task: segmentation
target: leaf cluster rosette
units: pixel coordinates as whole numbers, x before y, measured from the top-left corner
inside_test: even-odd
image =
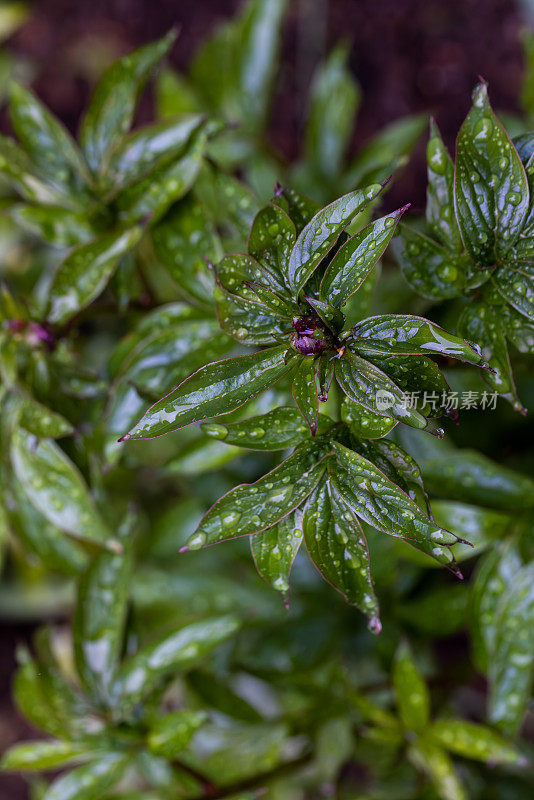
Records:
[[[425,231],[416,230],[403,225],[394,248],[405,277],[416,292],[433,300],[447,300],[459,297],[469,298],[458,322],[458,332],[478,343],[493,370],[483,374],[490,387],[511,402],[516,410],[524,411],[516,391],[508,349],[509,341],[521,353],[531,353],[534,341],[534,219],[532,187],[534,139],[529,133],[511,139],[490,106],[485,82],[475,87],[473,105],[458,134],[455,163],[450,157],[434,121],[427,148],[428,182]]]
[[[253,536],[252,551],[259,570],[278,589],[287,595],[290,569],[303,538],[312,559],[326,579],[369,616],[372,628],[379,630],[378,606],[372,588],[367,547],[361,522],[406,540],[455,570],[451,546],[458,537],[434,525],[416,464],[391,441],[370,442],[385,435],[399,422],[440,434],[428,419],[430,407],[415,408],[407,391],[443,392],[448,387],[431,355],[451,357],[484,367],[484,361],[475,347],[419,316],[391,315],[367,318],[347,328],[344,310],[372,272],[390,240],[404,208],[376,220],[358,230],[357,219],[382,190],[378,183],[345,195],[322,210],[304,196],[279,187],[271,204],[260,210],[254,220],[248,240],[248,253],[226,256],[214,267],[217,314],[222,329],[237,342],[263,349],[203,366],[150,408],[121,441],[151,438],[235,411],[278,382],[290,387],[298,409],[279,408],[259,417],[229,424],[213,423],[203,427],[208,434],[234,446],[263,450],[297,449],[289,458],[254,484],[235,488],[210,510],[187,545],[194,548],[245,535]],[[320,403],[327,403],[333,380],[343,399],[339,426],[319,411]],[[386,397],[386,411],[380,403]]]

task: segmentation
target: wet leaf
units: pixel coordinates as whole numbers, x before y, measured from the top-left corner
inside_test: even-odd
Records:
[[[423,465],[423,472],[428,489],[438,495],[491,508],[514,511],[518,508],[532,508],[534,504],[534,482],[529,477],[494,462],[485,456],[473,450],[465,450],[444,454],[438,458],[426,460]]]
[[[455,189],[455,203],[457,220],[466,249],[477,265],[484,267],[494,265],[496,258],[505,259],[518,238],[526,218],[529,205],[529,192],[526,174],[518,154],[501,124],[493,112],[489,103],[486,83],[480,83],[474,91],[472,108],[462,126],[457,138]]]
[[[59,190],[73,196],[74,202],[79,201],[77,195],[81,194],[87,175],[83,160],[73,139],[57,118],[52,115],[33,93],[18,83],[12,83],[10,92],[9,107],[11,121],[16,134],[42,178]]]
[[[380,438],[384,436],[398,424],[397,419],[379,415],[370,411],[359,404],[354,402],[347,397],[344,397],[342,402],[341,411],[341,418],[349,427],[352,433],[358,438],[367,438],[371,439]]]
[[[364,457],[338,443],[333,443],[337,464],[331,467],[331,480],[339,493],[360,519],[378,530],[393,536],[398,536],[411,542],[427,546],[425,551],[441,563],[450,564],[453,559],[447,546],[458,541],[456,536],[441,528],[424,514],[405,492],[394,484],[376,467]]]
[[[60,206],[42,206],[26,204],[13,206],[10,211],[10,215],[18,225],[32,234],[58,247],[73,247],[88,241],[95,237],[95,230],[86,215]]]
[[[177,430],[193,422],[197,422],[233,411],[276,382],[292,368],[291,363],[285,363],[286,347],[274,347],[255,354],[218,361],[201,368],[182,383],[173,391],[149,409],[140,421],[123,439],[151,438]]]
[[[206,423],[202,425],[202,430],[209,436],[223,441],[227,444],[255,450],[280,450],[299,445],[309,438],[309,431],[298,410],[294,408],[281,406],[265,414],[249,418],[242,421],[227,423]],[[323,434],[332,424],[331,420],[323,415],[318,416],[318,432]]]
[[[73,623],[74,653],[77,670],[83,686],[94,697],[107,702],[109,692],[121,655],[132,565],[131,525],[131,520],[127,519],[120,532],[120,540],[124,549],[122,553],[102,552],[96,555],[79,581],[76,610]]]
[[[89,764],[78,767],[67,774],[61,776],[54,781],[44,796],[43,800],[99,800],[107,790],[112,788],[120,779],[127,767],[129,760],[129,755],[122,753],[110,753]]]
[[[296,403],[303,417],[309,426],[312,436],[314,436],[317,430],[318,410],[319,405],[317,387],[315,383],[315,375],[314,358],[311,356],[303,356],[300,361],[296,369],[292,385],[292,392]]]
[[[459,253],[463,250],[463,244],[456,220],[454,205],[454,165],[444,144],[435,121],[431,119],[430,130],[430,136],[426,150],[428,183],[427,190],[426,219],[429,227],[448,251]]]
[[[311,88],[305,137],[305,161],[314,173],[330,182],[334,176],[338,176],[341,172],[347,148],[349,144],[360,99],[360,91],[347,66],[349,51],[345,45],[336,46],[319,66],[314,75]]]
[[[20,419],[20,425],[27,431],[40,438],[60,438],[72,434],[74,429],[72,425],[62,416],[43,405],[27,394],[22,401],[22,405]]]
[[[34,554],[51,570],[56,570],[68,574],[78,574],[86,564],[86,555],[79,544],[54,525],[29,502],[27,496],[17,480],[13,477],[12,484],[12,489],[16,504],[16,508],[10,512],[10,520],[14,530],[21,541]]]
[[[319,264],[322,259],[331,249],[344,229],[382,190],[381,184],[373,184],[363,189],[352,192],[340,198],[319,211],[304,228],[299,235],[291,252],[287,272],[287,279],[293,292],[297,295]]]
[[[50,440],[44,439],[38,440],[31,434],[20,429],[13,435],[11,447],[11,457],[15,473],[28,500],[52,524],[81,540],[105,546],[113,543],[110,535],[95,507],[84,480],[74,465],[59,447]]]
[[[50,289],[48,318],[52,323],[62,324],[84,307],[88,305],[103,291],[119,261],[138,241],[143,231],[139,228],[132,229],[109,235],[83,245],[71,252],[58,268]]]
[[[372,222],[351,238],[339,249],[327,268],[321,282],[320,291],[321,298],[337,308],[341,308],[361,285],[384,252],[395,231],[396,226],[407,206],[386,216]]]
[[[242,13],[232,22],[220,27],[207,41],[194,59],[191,70],[191,77],[197,91],[201,93],[207,106],[219,110],[229,119],[243,122],[246,129],[257,131],[261,129],[265,121],[271,95],[272,84],[277,67],[280,42],[281,26],[288,0],[254,0],[245,6]],[[220,69],[221,62],[226,64],[225,70]]]
[[[222,257],[221,245],[215,227],[203,207],[190,192],[186,197],[176,203],[152,230],[152,236],[156,255],[184,295],[201,306],[212,307],[214,278],[204,259],[216,262]]]
[[[317,202],[306,196],[299,193],[293,189],[276,185],[275,190],[275,195],[272,201],[273,204],[283,209],[290,218],[295,226],[297,237],[319,210],[320,206]]]
[[[494,278],[494,282],[496,287],[500,293],[510,304],[515,309],[531,321],[534,317],[534,272],[533,267],[525,264],[514,269],[510,269],[503,266],[496,271]]]
[[[303,526],[305,542],[310,556],[315,565],[326,581],[344,596],[347,601],[358,608],[368,617],[370,630],[379,634],[381,629],[378,603],[374,593],[369,564],[369,554],[366,540],[360,523],[354,512],[346,503],[345,499],[338,491],[333,481],[323,479],[306,502],[304,509]]]
[[[163,217],[172,204],[184,197],[195,181],[200,171],[207,140],[206,128],[200,128],[191,137],[186,147],[180,156],[158,166],[146,177],[120,191],[115,200],[119,219],[123,225],[132,225],[144,221],[149,221],[153,224]]]
[[[496,638],[496,626],[501,609],[503,596],[515,581],[521,567],[521,559],[514,542],[503,542],[485,555],[478,565],[471,593],[470,613],[471,621],[471,634],[473,655],[478,666],[482,671],[487,672],[491,661],[495,656]]]
[[[427,424],[425,418],[414,408],[409,399],[399,387],[384,373],[370,362],[365,360],[346,348],[342,357],[336,361],[335,368],[336,378],[341,388],[350,400],[361,405],[372,413],[386,417],[392,417],[420,429],[425,428]]]
[[[81,127],[80,138],[86,159],[93,171],[103,170],[111,152],[120,141],[132,123],[139,95],[155,67],[172,46],[177,34],[172,31],[163,38],[153,43],[141,47],[115,62],[106,71],[95,88]]]
[[[251,278],[257,282],[264,283],[275,290],[286,290],[284,275],[286,271],[292,249],[295,243],[296,235],[295,226],[286,212],[276,205],[268,205],[260,210],[255,217],[250,232],[248,240],[248,251],[250,255],[267,268],[262,270],[262,274]]]
[[[454,765],[445,751],[440,747],[433,743],[428,736],[420,739],[408,750],[408,756],[415,766],[427,774],[434,786],[441,800],[468,800],[468,796],[454,769]]]
[[[393,671],[393,682],[396,698],[396,702],[400,717],[406,730],[421,733],[428,725],[430,714],[430,699],[427,686],[416,665],[408,645],[404,643],[399,646],[395,656]]]
[[[117,675],[114,687],[114,693],[121,707],[131,708],[156,689],[164,678],[173,675],[176,671],[190,668],[198,663],[216,647],[237,633],[240,624],[237,618],[232,616],[219,616],[192,623],[144,647],[124,662]]]
[[[65,204],[76,207],[76,201],[69,201],[60,190],[52,186],[48,186],[36,172],[36,168],[31,162],[27,154],[21,147],[8,137],[0,135],[0,171],[19,194],[27,201],[49,204]]]
[[[187,746],[196,731],[207,719],[207,713],[203,711],[180,710],[163,716],[156,720],[148,735],[148,745],[151,752],[156,755],[172,760]]]
[[[449,751],[461,756],[491,764],[521,764],[524,760],[517,748],[510,744],[501,736],[486,726],[455,719],[434,721],[428,732],[436,742]]]
[[[177,158],[183,151],[191,137],[204,124],[204,118],[198,114],[189,114],[143,127],[124,138],[111,154],[105,177],[106,186],[109,187],[107,194],[113,197],[120,189],[144,178],[165,161]]]
[[[301,510],[297,509],[295,513],[289,515],[272,527],[251,536],[250,542],[252,555],[258,572],[263,578],[286,597],[289,592],[289,578],[292,566],[303,539]]]
[[[468,257],[460,253],[451,252],[437,242],[405,225],[400,225],[400,235],[393,242],[393,250],[400,265],[404,276],[412,288],[419,294],[430,299],[441,300],[453,298],[462,294],[466,285],[469,262]]]
[[[324,459],[320,458],[315,450],[303,445],[278,466],[252,484],[244,484],[233,489],[217,501],[202,519],[196,531],[187,542],[187,549],[195,549],[229,539],[247,535],[253,535],[273,526],[300,506],[319,481],[325,469]]]
[[[534,564],[530,563],[519,570],[503,596],[500,612],[496,620],[494,651],[489,663],[488,673],[490,685],[489,720],[494,724],[507,736],[514,736],[518,733],[529,702],[534,661]]]
[[[86,743],[76,743],[65,741],[32,741],[14,746],[6,752],[0,764],[0,769],[8,771],[46,770],[58,768],[73,762],[94,759],[98,752],[90,749]]]
[[[511,367],[504,327],[495,309],[485,300],[472,301],[464,310],[458,322],[458,330],[471,340],[477,342],[481,349],[484,358],[495,372],[488,371],[484,373],[484,379],[491,389],[497,392],[507,399],[513,406],[515,410],[523,410],[523,406],[518,398]]]

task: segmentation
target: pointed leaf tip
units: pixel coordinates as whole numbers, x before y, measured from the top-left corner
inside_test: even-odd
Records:
[[[118,439],[117,442],[120,443],[127,441],[128,441],[132,438],[131,435],[132,434],[127,433]]]
[[[382,624],[380,618],[376,616],[370,618],[368,625],[369,630],[375,635],[379,635],[382,630]]]

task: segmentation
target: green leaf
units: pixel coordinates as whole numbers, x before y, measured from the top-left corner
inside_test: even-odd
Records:
[[[105,174],[105,184],[109,195],[114,196],[120,189],[144,178],[165,161],[176,158],[181,154],[194,133],[204,124],[204,117],[198,114],[189,114],[177,118],[155,123],[140,129],[127,136],[112,153]]]
[[[457,140],[455,186],[455,203],[457,220],[466,249],[476,264],[483,267],[495,265],[495,259],[505,259],[518,238],[526,218],[529,205],[529,191],[526,173],[518,154],[501,124],[493,112],[489,103],[486,83],[480,83],[474,91],[472,108],[461,128]]]
[[[181,754],[180,762],[200,772],[219,786],[229,786],[250,780],[257,782],[257,778],[273,771],[284,758],[285,745],[290,742],[286,725],[279,723],[248,724],[239,722],[234,722],[225,726],[209,723],[201,728],[194,737],[190,747]],[[248,792],[231,795],[230,800],[254,800]]]
[[[335,368],[336,378],[341,388],[350,400],[361,405],[369,411],[380,416],[391,417],[421,429],[426,427],[427,423],[424,417],[414,408],[405,394],[388,376],[370,362],[353,353],[346,347],[342,357],[336,361]]]
[[[514,269],[509,269],[503,266],[497,270],[493,279],[496,287],[500,293],[510,304],[515,309],[531,321],[534,319],[534,274],[532,265],[525,264]]]
[[[358,608],[368,617],[370,629],[375,633],[380,633],[381,628],[378,603],[374,594],[369,565],[369,554],[366,540],[359,520],[340,494],[332,481],[322,480],[304,506],[303,529],[306,546],[313,562],[326,581],[344,596],[347,601]]]
[[[525,411],[518,397],[511,367],[504,327],[495,308],[490,305],[485,298],[478,301],[472,300],[464,310],[458,322],[458,330],[472,341],[476,341],[481,348],[484,356],[494,372],[484,372],[484,378],[490,388],[502,395],[513,405],[515,411]]]
[[[261,722],[263,717],[241,694],[237,694],[230,686],[237,684],[236,689],[240,689],[239,682],[232,675],[219,678],[211,669],[201,667],[190,672],[187,677],[187,685],[192,688],[195,698],[199,700],[203,707],[212,708],[223,713],[234,720],[241,720],[247,722]]]
[[[191,83],[182,75],[168,67],[163,69],[157,77],[156,86],[156,105],[158,118],[172,117],[181,114],[198,112],[202,110],[202,104]]]
[[[459,540],[455,535],[441,528],[424,514],[407,494],[386,477],[383,472],[362,456],[336,442],[333,445],[337,460],[336,468],[332,467],[331,480],[339,493],[360,519],[378,530],[390,535],[403,538],[418,545],[427,545],[425,551],[441,563],[449,564],[454,560],[447,546]]]
[[[320,291],[321,298],[337,308],[341,308],[360,287],[384,252],[395,231],[396,226],[400,218],[408,206],[406,206],[369,224],[357,234],[349,239],[338,251],[328,266],[321,282]]]
[[[96,754],[87,745],[65,741],[32,741],[16,745],[8,750],[3,757],[0,765],[0,769],[7,771],[46,770],[58,768],[73,762],[94,759]]]
[[[11,218],[24,229],[41,239],[58,247],[74,247],[90,240],[96,235],[94,229],[86,215],[60,206],[50,206],[23,204],[19,204],[12,207],[10,211]]]
[[[313,356],[303,356],[300,361],[296,369],[292,385],[292,390],[293,396],[302,416],[306,421],[310,429],[312,436],[315,436],[317,429],[319,408],[318,393],[317,387],[315,381],[315,368]]]
[[[121,707],[131,708],[156,689],[163,679],[178,671],[190,668],[198,663],[216,647],[236,634],[240,626],[238,619],[232,616],[219,616],[189,624],[151,644],[145,646],[124,662],[117,675],[114,688],[114,692]]]
[[[429,733],[436,742],[449,751],[464,757],[491,764],[521,764],[524,760],[517,748],[510,744],[501,736],[486,726],[455,719],[445,719],[434,722],[429,729]]]
[[[351,349],[367,354],[388,354],[439,355],[460,360],[479,366],[486,366],[485,362],[477,349],[465,340],[446,331],[434,323],[418,316],[390,314],[371,317],[357,324],[351,331],[350,340]]]
[[[253,0],[248,2],[239,17],[219,29],[204,45],[193,61],[191,76],[196,89],[202,94],[207,106],[221,111],[228,119],[243,122],[247,130],[260,131],[266,120],[273,82],[278,63],[281,27],[288,0]],[[220,63],[225,63],[225,70],[220,69]]]
[[[73,536],[87,542],[110,547],[116,546],[96,509],[83,478],[74,465],[57,445],[53,441],[45,439],[38,440],[32,434],[20,429],[14,433],[11,446],[11,457],[14,470],[26,496],[33,506],[44,515],[49,522]]]
[[[170,760],[174,759],[189,743],[197,729],[207,720],[208,716],[206,712],[202,711],[181,710],[167,714],[156,720],[149,732],[147,740],[150,751],[154,754]]]
[[[486,554],[479,564],[475,576],[471,593],[471,634],[473,654],[478,667],[484,672],[488,671],[490,661],[495,657],[496,633],[496,626],[501,609],[503,596],[515,581],[521,567],[521,559],[514,542],[505,541]]]
[[[27,496],[17,480],[12,478],[12,490],[16,505],[10,514],[10,521],[19,540],[50,569],[59,571],[67,574],[77,574],[83,569],[86,563],[86,555],[80,545],[57,527],[49,522],[28,500]]]
[[[503,597],[500,612],[495,624],[495,642],[494,651],[489,663],[488,675],[490,684],[489,720],[499,728],[508,737],[518,735],[523,718],[528,706],[531,691],[534,660],[534,564],[530,563],[518,571]]]
[[[312,81],[305,137],[305,160],[315,173],[330,182],[341,173],[343,163],[353,130],[355,117],[360,103],[360,91],[352,75],[347,68],[349,50],[346,45],[338,45],[318,67]]]
[[[387,126],[359,151],[345,173],[345,183],[346,187],[360,185],[382,179],[406,164],[418,140],[427,124],[428,118],[426,114],[418,114],[404,117]]]
[[[303,229],[300,233],[291,252],[287,273],[287,278],[290,287],[296,296],[315,270],[323,258],[331,249],[346,226],[380,193],[383,188],[381,184],[373,184],[363,189],[352,192],[338,199],[318,212]]]
[[[344,397],[341,406],[341,418],[349,427],[353,435],[361,439],[367,438],[371,439],[380,438],[384,436],[398,424],[398,420],[392,418],[379,415],[370,411],[359,404],[352,401],[347,397]]]
[[[28,719],[37,727],[57,737],[71,737],[78,739],[89,732],[93,734],[101,731],[102,723],[89,715],[94,711],[79,693],[64,677],[53,663],[35,662],[26,655],[26,660],[16,673],[14,685],[14,696],[16,704],[24,715]]]
[[[103,75],[95,89],[81,126],[80,139],[87,161],[94,172],[105,169],[107,159],[129,128],[133,120],[138,97],[144,86],[157,64],[171,48],[176,38],[176,31],[172,31],[163,38],[153,43],[141,47],[112,64]]]
[[[59,438],[73,434],[73,426],[64,417],[41,404],[29,395],[23,397],[22,404],[21,413],[19,421],[21,426],[27,431],[40,438]]]
[[[9,107],[11,121],[15,132],[41,176],[59,190],[69,195],[74,194],[74,201],[83,189],[87,174],[82,157],[73,139],[63,126],[29,90],[17,83],[12,83],[10,92]]]
[[[226,445],[218,441],[203,438],[186,443],[165,465],[166,472],[182,476],[193,476],[220,469],[241,455],[239,448]]]
[[[103,291],[119,261],[138,241],[142,233],[141,227],[132,229],[108,235],[83,245],[71,252],[58,268],[50,289],[48,318],[52,323],[62,324],[84,307],[88,305]]]
[[[60,190],[44,183],[42,179],[36,172],[36,168],[31,162],[26,152],[9,137],[0,135],[0,172],[7,178],[9,182],[22,197],[29,202],[33,202],[49,204],[70,204]]]
[[[393,669],[393,682],[396,698],[396,702],[400,717],[406,730],[421,734],[428,724],[430,716],[430,699],[427,686],[414,661],[408,644],[404,643],[398,647],[395,657]]]
[[[144,319],[144,324],[137,329],[133,338],[131,351],[125,353],[116,378],[117,386],[108,412],[107,431],[116,438],[133,425],[143,412],[147,397],[156,399],[161,393],[167,392],[210,360],[223,356],[233,345],[232,339],[222,336],[214,319],[206,319],[202,314],[180,304],[170,304],[159,308]]]
[[[255,450],[280,450],[299,445],[309,437],[309,432],[298,410],[294,408],[281,406],[267,413],[236,422],[226,423],[206,423],[201,426],[205,434],[212,437],[223,441],[227,444]],[[324,433],[332,424],[331,420],[323,415],[318,416],[318,433]]]
[[[320,458],[315,449],[311,449],[307,446],[302,446],[273,470],[251,484],[243,484],[233,489],[217,501],[202,519],[196,531],[187,542],[185,549],[196,549],[232,538],[259,533],[275,525],[301,505],[317,484],[325,468],[324,458]]]
[[[415,766],[427,774],[434,786],[441,800],[468,800],[468,796],[456,773],[452,762],[446,752],[440,747],[435,744],[427,737],[421,738],[408,750],[408,756]]]
[[[292,364],[285,361],[286,347],[274,347],[257,353],[224,360],[204,366],[180,384],[175,390],[151,407],[140,421],[122,440],[142,438],[153,438],[179,429],[189,424],[231,412],[272,385],[292,368]]]
[[[430,136],[426,150],[428,183],[427,190],[426,219],[429,227],[448,251],[459,253],[463,250],[463,244],[455,217],[454,200],[454,165],[444,144],[436,124],[432,118],[430,126]]]
[[[121,655],[132,566],[132,547],[130,525],[129,518],[119,533],[124,549],[123,553],[102,552],[96,555],[79,581],[76,608],[73,625],[75,663],[82,684],[92,697],[106,701]]]
[[[480,553],[489,547],[495,542],[505,538],[513,523],[513,516],[473,505],[451,501],[433,500],[432,507],[434,517],[441,526],[468,540],[473,547],[461,546],[455,546],[455,555],[457,559],[461,557],[467,558]]]
[[[145,220],[153,224],[163,217],[172,204],[182,198],[193,185],[200,171],[207,141],[207,132],[204,126],[193,133],[186,147],[180,156],[156,167],[148,176],[119,192],[115,199],[115,203],[119,218],[124,225],[132,225]]]
[[[275,188],[275,195],[272,201],[273,204],[283,209],[290,218],[295,226],[296,233],[298,236],[320,209],[320,205],[315,201],[306,196],[299,193],[293,189],[284,187],[277,184]]]
[[[105,792],[110,789],[119,781],[127,766],[130,758],[128,754],[120,753],[110,753],[91,763],[78,767],[67,774],[56,779],[44,796],[43,800],[101,800]]]
[[[213,298],[213,275],[206,263],[205,259],[215,262],[222,258],[221,245],[215,227],[203,207],[196,199],[193,193],[189,194],[173,206],[151,231],[156,255],[186,298],[202,306],[212,306]]]
[[[275,290],[286,290],[284,277],[292,250],[296,239],[295,225],[283,209],[275,205],[268,205],[260,210],[255,217],[250,232],[248,240],[248,253],[263,266],[262,275],[251,275],[251,279],[269,285]]]
[[[217,285],[214,292],[217,314],[220,326],[223,331],[240,343],[254,345],[271,345],[275,337],[288,332],[290,321],[285,317],[276,314],[261,302],[255,292],[249,287],[242,288],[238,291],[249,293],[253,300],[244,299],[236,294],[232,294],[221,285]]]
[[[425,480],[429,490],[439,495],[492,508],[516,512],[517,508],[534,508],[534,481],[528,477],[496,463],[476,451],[464,449],[460,451],[442,455],[424,462],[423,469]]]
[[[400,225],[400,236],[393,241],[393,250],[402,270],[403,275],[414,290],[419,294],[430,299],[439,300],[449,299],[461,295],[466,284],[469,261],[468,257],[464,254],[449,251],[437,242],[405,225]]]
[[[299,508],[295,513],[289,515],[273,526],[252,536],[250,542],[252,555],[258,572],[261,576],[286,598],[289,593],[289,578],[292,566],[302,542],[303,535],[302,526],[302,516]]]
[[[514,345],[520,353],[525,353],[534,354],[534,323],[530,322],[523,316],[516,312],[517,311],[509,306],[503,306],[499,308],[498,313],[505,330],[506,336]]]

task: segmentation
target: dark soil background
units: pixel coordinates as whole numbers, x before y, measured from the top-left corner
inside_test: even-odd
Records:
[[[318,0],[293,0],[285,35],[278,90],[272,114],[271,141],[289,158],[297,154],[301,137],[305,93],[313,66],[332,44],[344,38],[352,42],[351,66],[364,94],[354,141],[355,148],[387,123],[405,114],[428,110],[434,114],[450,147],[469,106],[471,90],[479,74],[489,81],[492,104],[498,109],[515,112],[522,75],[521,31],[524,24],[517,4],[511,0]],[[35,76],[33,84],[40,97],[74,131],[93,82],[105,63],[130,49],[164,34],[172,25],[182,28],[170,60],[177,69],[186,67],[200,41],[216,24],[235,12],[240,0],[35,0],[29,21],[7,42],[8,50],[28,61]],[[16,642],[28,641],[30,627],[4,626],[0,632],[0,751],[22,737],[29,738],[32,734],[10,703],[10,686]],[[409,169],[400,177],[387,200],[393,207],[411,201],[416,210],[424,205],[425,183],[424,142]],[[28,797],[23,780],[0,775],[0,800],[23,800]],[[143,118],[150,115],[149,99],[141,111]]]

